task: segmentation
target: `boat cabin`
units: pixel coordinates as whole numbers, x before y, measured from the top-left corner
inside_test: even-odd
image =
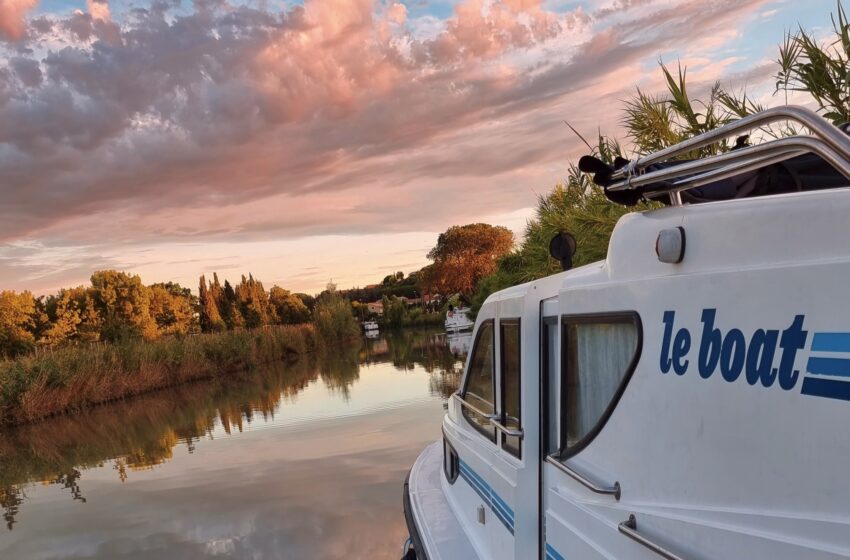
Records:
[[[669,200],[670,207],[624,216],[613,231],[606,260],[493,294],[476,317],[465,373],[458,391],[449,399],[440,440],[425,449],[411,469],[403,496],[411,539],[407,559],[676,560],[818,560],[850,558],[850,299],[846,285],[850,269],[850,136],[802,108],[784,107],[746,119],[605,174],[607,191]],[[710,197],[711,185],[813,153],[840,174],[844,182],[827,188],[747,196],[685,204],[683,194],[700,187]],[[656,165],[707,144],[780,119],[796,120],[812,134],[777,140],[674,166]]]

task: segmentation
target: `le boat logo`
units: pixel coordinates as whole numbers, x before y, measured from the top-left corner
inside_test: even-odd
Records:
[[[805,328],[805,315],[796,315],[782,328],[760,328],[746,335],[741,329],[732,328],[725,331],[716,326],[717,309],[709,308],[702,311],[698,340],[694,342],[690,329],[676,326],[675,311],[664,311],[663,318],[664,332],[660,358],[660,369],[665,375],[671,371],[678,375],[685,375],[689,369],[696,369],[701,378],[708,379],[718,372],[724,380],[731,383],[743,379],[750,385],[775,386],[788,391],[800,385],[801,394],[850,401],[850,333],[834,332],[815,332],[811,338],[811,345],[804,375],[795,366],[798,355],[806,346],[809,334]],[[695,352],[690,352],[695,343],[699,346]]]

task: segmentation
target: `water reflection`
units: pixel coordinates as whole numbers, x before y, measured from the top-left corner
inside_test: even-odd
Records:
[[[462,356],[453,353],[444,334],[413,330],[384,336],[230,379],[186,385],[80,414],[22,427],[0,434],[0,505],[8,532],[0,536],[0,557],[22,558],[249,557],[323,558],[395,558],[405,530],[399,511],[399,494],[404,474],[421,447],[438,436],[442,401],[454,390],[462,369]]]

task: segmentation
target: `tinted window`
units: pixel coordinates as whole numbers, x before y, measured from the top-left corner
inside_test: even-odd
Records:
[[[447,480],[450,484],[454,484],[459,474],[459,457],[444,435],[443,443],[444,451],[443,462],[444,472]]]
[[[601,428],[620,393],[626,377],[630,372],[637,355],[639,334],[636,318],[631,316],[617,316],[619,317],[567,319],[564,325],[564,383],[565,399],[564,424],[567,452],[583,443],[592,436],[592,432]]]
[[[517,430],[521,429],[520,388],[521,355],[520,342],[520,321],[516,320],[500,320],[501,373],[502,377],[502,424],[507,428]],[[502,433],[502,448],[519,458],[521,439],[517,436],[509,436]]]
[[[463,398],[471,405],[486,414],[491,415],[495,413],[494,382],[494,328],[491,320],[482,324],[479,330],[471,357]],[[488,418],[469,409],[465,406],[462,413],[477,429],[495,441],[494,429]]]

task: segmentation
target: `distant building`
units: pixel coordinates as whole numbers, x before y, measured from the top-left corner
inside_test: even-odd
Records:
[[[378,301],[372,302],[367,303],[367,310],[371,313],[379,315],[383,315],[384,310],[382,301]]]

